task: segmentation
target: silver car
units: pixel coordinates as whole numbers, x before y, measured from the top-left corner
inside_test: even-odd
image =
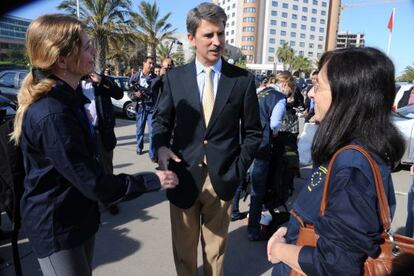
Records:
[[[135,119],[135,109],[136,103],[131,101],[131,100],[128,95],[128,90],[130,86],[129,77],[119,76],[111,76],[116,84],[125,92],[122,99],[118,100],[111,98],[112,103],[115,111],[123,114],[129,119]]]

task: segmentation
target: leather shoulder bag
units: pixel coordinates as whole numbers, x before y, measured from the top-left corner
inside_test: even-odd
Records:
[[[403,236],[398,234],[394,234],[391,229],[391,217],[387,198],[385,194],[382,178],[379,167],[375,161],[365,148],[358,145],[349,145],[339,149],[333,156],[330,161],[328,167],[323,194],[320,207],[320,215],[323,216],[326,208],[328,198],[328,192],[330,177],[334,161],[340,153],[346,150],[356,150],[366,157],[372,170],[374,178],[379,209],[379,217],[383,227],[383,234],[382,232],[383,241],[380,245],[380,254],[375,258],[368,257],[365,261],[364,266],[364,275],[370,275],[374,276],[389,275],[393,269],[403,266],[405,259],[402,255],[414,253],[414,239]],[[291,213],[301,224],[297,240],[296,245],[316,247],[318,236],[315,232],[313,225],[306,225],[300,217],[292,210]],[[290,276],[303,275],[293,269],[292,268]]]

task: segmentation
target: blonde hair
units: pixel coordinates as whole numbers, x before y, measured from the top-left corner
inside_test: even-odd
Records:
[[[294,93],[296,84],[291,73],[287,71],[284,71],[277,74],[276,77],[278,83],[281,82],[285,82],[290,89],[290,91],[287,95],[286,93],[287,92],[283,91],[286,95],[286,97],[290,98]]]
[[[85,29],[80,21],[68,15],[57,14],[41,15],[29,25],[26,35],[26,47],[32,70],[26,77],[23,82],[17,97],[18,101],[18,107],[14,122],[14,130],[10,137],[17,144],[19,144],[22,132],[22,126],[25,114],[29,107],[40,98],[48,93],[56,83],[56,81],[48,77],[52,74],[52,70],[59,57],[65,57],[69,56],[78,57],[80,52],[82,31]]]

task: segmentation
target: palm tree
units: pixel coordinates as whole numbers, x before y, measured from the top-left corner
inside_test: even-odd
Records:
[[[296,72],[297,71],[303,72],[307,72],[311,71],[312,67],[312,63],[308,58],[301,56],[293,56],[290,66],[290,68],[292,72],[292,74]]]
[[[288,64],[290,68],[290,66],[294,55],[294,52],[292,48],[287,44],[289,43],[283,43],[282,46],[277,49],[276,55],[280,62],[281,61],[283,63],[283,67],[285,71],[286,69],[285,65]]]
[[[157,48],[157,58],[160,62],[161,61],[168,57],[169,55],[169,47],[163,44],[159,44]]]
[[[403,72],[402,75],[397,78],[398,81],[414,81],[414,67],[412,66],[407,66]]]
[[[156,56],[156,51],[157,45],[160,45],[166,39],[174,39],[172,36],[176,29],[171,29],[172,25],[167,22],[171,14],[170,12],[166,14],[160,18],[159,9],[155,1],[153,4],[152,4],[145,1],[141,1],[138,6],[138,13],[131,13],[132,19],[136,26],[138,32],[138,36],[147,46],[148,52],[155,60]]]
[[[108,46],[108,38],[111,37],[114,39],[121,38],[130,31],[129,22],[126,18],[128,17],[131,4],[131,0],[79,0],[80,4],[80,19],[87,27],[88,32],[95,44],[97,51],[96,68],[98,72],[102,71],[106,64],[106,58]],[[57,7],[73,15],[76,15],[76,0],[65,0]]]

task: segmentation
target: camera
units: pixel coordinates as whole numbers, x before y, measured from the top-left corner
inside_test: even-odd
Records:
[[[130,87],[130,91],[134,92],[138,91],[141,92],[141,100],[146,101],[151,101],[152,99],[151,81],[147,81],[148,85],[147,87],[142,86],[139,82],[132,82]]]

